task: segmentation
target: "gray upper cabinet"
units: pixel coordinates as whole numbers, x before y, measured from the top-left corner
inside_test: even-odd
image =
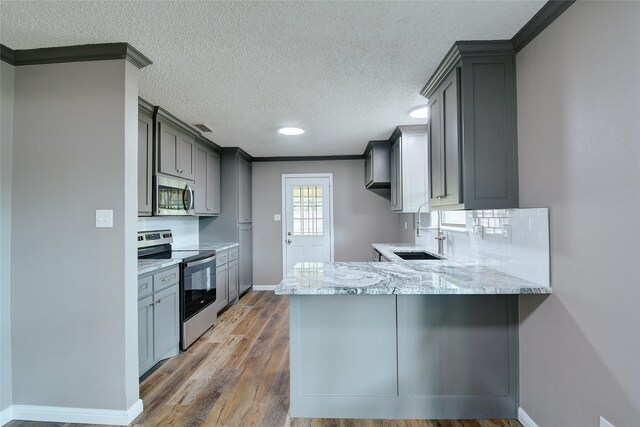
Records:
[[[427,188],[428,181],[427,176],[428,165],[427,140],[427,125],[408,125],[406,126],[398,126],[391,137],[392,144],[391,149],[390,169],[391,183],[391,205],[392,211],[400,213],[416,213],[421,204],[426,202],[428,197]]]
[[[153,131],[153,120],[151,114],[151,110],[145,109],[141,103],[139,111],[138,119],[138,216],[152,216],[152,187]]]
[[[238,223],[252,223],[252,170],[251,163],[243,158],[238,158],[238,165]]]
[[[195,143],[193,137],[182,132],[175,127],[162,120],[158,120],[158,148],[158,171],[161,173],[178,177],[190,180],[194,180],[194,159]]]
[[[194,194],[195,200],[195,213],[198,215],[218,215],[220,212],[220,156],[211,150],[203,146],[197,145],[195,149],[195,190]]]
[[[429,194],[430,210],[517,208],[518,202],[515,67],[515,55],[511,41],[492,41],[488,42],[456,42],[420,94],[428,98],[430,116],[428,129],[429,139]]]
[[[376,188],[389,188],[391,180],[390,177],[390,146],[389,141],[370,141],[368,144],[364,154],[365,160],[365,187],[373,189]]]

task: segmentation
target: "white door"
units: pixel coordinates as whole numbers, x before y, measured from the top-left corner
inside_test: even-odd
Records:
[[[333,262],[332,179],[332,174],[309,174],[307,175],[283,175],[283,211],[284,215],[283,230],[284,243],[283,258],[284,275],[290,272],[297,263],[322,262]]]

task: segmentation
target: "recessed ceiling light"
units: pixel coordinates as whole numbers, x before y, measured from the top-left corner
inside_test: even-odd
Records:
[[[304,133],[304,130],[300,128],[294,127],[283,127],[278,130],[278,132],[284,135],[293,136],[295,136],[300,135]]]
[[[421,119],[429,118],[428,117],[429,111],[427,105],[423,105],[415,107],[411,111],[410,109],[409,115],[414,118]]]

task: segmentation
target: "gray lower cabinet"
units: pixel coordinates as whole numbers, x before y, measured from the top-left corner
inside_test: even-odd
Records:
[[[224,265],[216,268],[216,303],[218,311],[222,310],[227,306],[228,302],[228,266]]]
[[[150,112],[146,110],[141,103],[139,110],[138,121],[138,216],[152,216],[152,184],[153,124],[153,120]]]
[[[239,294],[238,286],[239,284],[239,278],[238,261],[237,259],[228,263],[228,302],[230,303],[234,301],[238,298]]]
[[[200,216],[205,215],[220,215],[220,156],[216,153],[202,146],[197,146],[195,150],[195,213]]]
[[[421,93],[427,98],[430,115],[428,128],[429,140],[429,204],[431,210],[486,209],[518,208],[518,188],[516,106],[515,56],[511,41],[480,42],[456,42]]]
[[[141,376],[159,361],[178,354],[180,337],[179,332],[180,319],[179,292],[179,271],[177,267],[172,267],[138,277],[138,339],[139,375]]]
[[[240,295],[244,294],[247,290],[251,288],[253,279],[252,274],[252,265],[253,261],[252,252],[252,228],[251,224],[244,224],[239,226],[239,243],[240,247],[239,260],[239,291]]]

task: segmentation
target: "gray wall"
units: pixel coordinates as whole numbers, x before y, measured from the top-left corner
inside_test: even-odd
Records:
[[[0,76],[1,84],[0,107],[1,125],[0,144],[0,282],[0,411],[11,405],[12,400],[11,379],[11,343],[10,270],[11,255],[10,251],[11,239],[11,176],[14,90],[14,67],[0,60]]]
[[[282,214],[282,174],[305,173],[333,173],[334,196],[334,239],[335,261],[370,261],[372,250],[371,244],[375,242],[386,242],[411,241],[412,237],[411,230],[403,233],[404,221],[407,221],[409,230],[413,225],[412,215],[392,214],[389,199],[366,189],[364,185],[364,160],[333,160],[327,161],[254,162],[252,183],[253,187],[253,215],[254,285],[271,285],[279,283],[282,279],[282,249],[281,222],[273,221],[273,214],[278,213]]]
[[[138,399],[136,280],[135,232],[137,227],[137,69],[124,60],[25,66],[17,67],[15,74],[11,265],[11,286],[13,404],[80,408],[125,410]],[[95,229],[95,209],[114,209],[113,229]]]
[[[640,205],[640,2],[577,2],[517,55],[520,201],[522,207],[550,207],[552,285],[554,294],[546,298],[521,295],[520,360],[521,405],[539,426],[597,426],[600,415],[618,427],[637,426],[640,419],[640,284],[640,233],[638,227]]]

